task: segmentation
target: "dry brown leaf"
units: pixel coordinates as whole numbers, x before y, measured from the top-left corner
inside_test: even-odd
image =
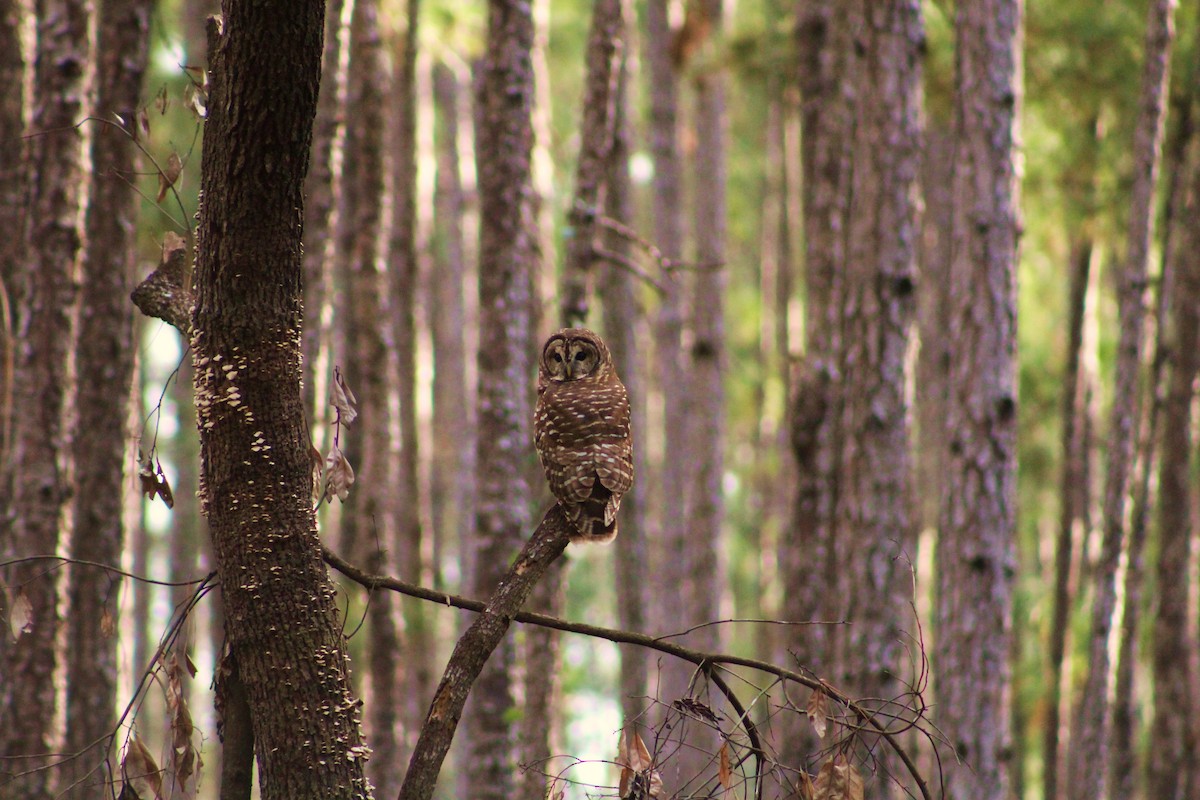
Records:
[[[357,402],[356,397],[346,382],[339,367],[334,367],[334,379],[331,385],[329,402],[338,411],[338,420],[341,424],[349,426],[357,416],[356,406]]]
[[[148,800],[152,797],[158,800],[162,799],[162,778],[161,773],[154,759],[137,734],[128,743],[122,766],[122,772],[125,782],[131,786],[143,800]]]
[[[156,198],[157,202],[162,202],[171,188],[175,185],[181,175],[183,166],[180,157],[176,152],[172,152],[169,157],[166,168],[159,172],[159,190]]]
[[[185,658],[185,665],[190,677],[194,678],[197,673],[197,668],[190,656],[190,655],[186,650],[184,654]]]
[[[849,763],[844,755],[838,754],[825,762],[817,776],[814,789],[814,800],[863,800],[864,784],[861,776],[855,766]]]
[[[814,800],[815,792],[815,788],[811,777],[806,770],[802,770],[800,774],[799,796],[800,800]]]
[[[323,495],[323,500],[330,500],[335,495],[344,502],[355,479],[354,471],[347,458],[337,445],[333,445],[326,458],[325,465],[326,486]]]
[[[155,107],[161,114],[165,114],[170,104],[170,100],[165,83],[160,89],[156,96],[154,103]]]
[[[719,769],[718,776],[721,786],[725,789],[729,789],[732,784],[732,773],[729,756],[728,747],[728,742],[722,744],[719,753]]]
[[[819,738],[824,738],[827,730],[828,702],[826,694],[821,689],[814,689],[811,694],[807,705],[806,712]]]
[[[653,768],[653,760],[641,737],[632,728],[622,732],[619,741],[616,763],[622,767],[619,786],[619,797],[623,800],[645,800],[664,797],[662,781],[658,771]]]
[[[102,611],[100,624],[101,634],[106,638],[111,638],[115,630],[115,620],[109,609],[106,606]]]
[[[185,88],[184,95],[184,104],[190,110],[197,121],[201,121],[207,118],[207,105],[208,99],[207,92],[203,89],[198,87],[194,84],[190,84]]]
[[[151,455],[145,455],[139,449],[138,460],[138,475],[143,495],[152,501],[156,496],[161,497],[168,509],[173,508],[174,502],[173,493],[159,462]]]
[[[14,640],[19,640],[23,634],[31,632],[33,628],[33,611],[32,604],[25,592],[21,590],[14,599],[10,610],[9,623],[11,632]]]

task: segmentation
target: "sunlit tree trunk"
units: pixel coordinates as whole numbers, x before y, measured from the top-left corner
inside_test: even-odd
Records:
[[[1154,0],[1149,7],[1140,104],[1132,148],[1134,167],[1125,261],[1117,277],[1120,327],[1115,364],[1115,383],[1108,435],[1108,458],[1104,492],[1102,550],[1096,569],[1088,648],[1088,669],[1069,756],[1069,798],[1083,800],[1104,796],[1107,770],[1095,766],[1107,762],[1110,725],[1107,687],[1111,674],[1109,647],[1116,605],[1116,575],[1125,538],[1127,498],[1129,494],[1140,410],[1139,381],[1142,369],[1146,280],[1154,223],[1154,196],[1159,168],[1175,0]]]
[[[533,350],[531,277],[536,250],[531,181],[533,75],[530,57],[534,28],[530,5],[489,0],[487,43],[479,83],[476,149],[481,217],[479,255],[480,326],[478,356],[478,426],[474,557],[470,588],[474,596],[489,596],[530,529],[530,493]],[[514,796],[514,730],[511,719],[513,650],[510,639],[496,648],[476,682],[466,712],[469,751],[464,766],[471,798],[502,800]]]
[[[78,381],[76,386],[77,430],[74,438],[75,478],[71,553],[74,558],[118,567],[125,539],[123,505],[130,468],[127,425],[134,366],[133,325],[128,296],[134,270],[136,196],[123,180],[134,172],[135,149],[130,134],[102,125],[93,133],[91,191],[85,219],[87,247],[83,257],[80,333],[76,358]],[[74,567],[70,570],[67,665],[67,753],[79,754],[66,772],[64,787],[78,784],[70,797],[93,797],[106,774],[98,767],[107,751],[107,736],[114,731],[117,693],[117,640],[112,636],[118,611],[117,585],[112,575],[92,567]],[[115,0],[98,4],[98,26],[95,119],[122,119],[130,132],[135,128],[142,76],[146,66],[151,3],[144,0]]]
[[[1015,138],[1020,94],[1020,48],[1022,13],[1020,0],[995,0],[960,6],[956,23],[957,44],[954,195],[949,286],[949,390],[945,434],[945,472],[936,559],[938,582],[935,663],[938,722],[960,763],[944,758],[947,798],[1006,800],[1011,782],[1010,665],[1016,520],[1016,264],[1018,229]]]
[[[6,469],[3,514],[10,522],[13,551],[22,555],[55,554],[69,503],[67,411],[74,377],[70,368],[75,340],[79,276],[77,260],[83,232],[82,206],[87,128],[75,128],[86,112],[84,77],[89,56],[89,4],[75,0],[43,0],[36,5],[37,30],[32,125],[37,135],[29,141],[25,225],[8,233],[25,236],[25,260],[21,266],[14,322],[20,341],[14,358],[12,447],[10,464],[21,468]],[[4,788],[14,800],[51,797],[54,792],[44,756],[59,750],[54,740],[56,647],[60,619],[57,570],[48,570],[42,561],[15,564],[4,578],[16,604],[22,596],[28,601],[30,629],[9,650],[2,682],[10,693],[0,725],[0,762],[4,770],[21,775]]]
[[[386,277],[380,272],[385,130],[384,93],[387,84],[376,0],[356,0],[350,27],[350,49],[346,117],[355,121],[346,128],[345,165],[338,218],[338,246],[345,289],[344,312],[346,359],[341,369],[358,400],[359,417],[342,434],[341,444],[357,475],[343,515],[343,545],[350,557],[364,560],[376,574],[391,572],[393,559],[395,478],[389,427],[389,407],[393,386],[389,378],[390,336],[385,298]],[[366,727],[374,754],[368,770],[382,797],[398,792],[402,762],[397,737],[401,664],[395,609],[398,601],[388,593],[376,592],[369,600],[366,629],[370,666],[365,675],[370,694]]]
[[[230,673],[243,686],[256,746],[260,792],[264,800],[303,797],[370,798],[359,710],[348,684],[348,665],[333,585],[322,562],[311,498],[312,475],[301,390],[302,261],[300,219],[320,72],[323,2],[255,5],[225,1],[221,22],[210,22],[210,105],[205,134],[193,342],[201,445],[202,507],[208,518],[225,605],[229,650],[218,694],[227,704],[235,700],[222,692]]]

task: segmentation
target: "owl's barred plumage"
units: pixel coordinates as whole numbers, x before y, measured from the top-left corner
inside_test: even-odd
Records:
[[[633,475],[630,411],[626,390],[617,373],[608,349],[598,334],[583,328],[562,329],[547,340],[539,360],[538,397],[534,423],[535,444],[551,490],[577,532],[572,541],[606,542],[617,534],[616,516],[623,496],[632,487]]]

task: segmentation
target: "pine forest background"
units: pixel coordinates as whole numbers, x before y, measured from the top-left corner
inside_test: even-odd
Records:
[[[0,0],[0,673],[0,798],[592,797],[1200,799],[1200,547],[1194,388],[1200,365],[1200,5],[1190,0],[607,0],[271,0]],[[532,447],[533,386],[542,341],[569,325],[602,333],[632,398],[636,477],[613,545],[570,545]],[[520,607],[571,621],[561,628],[511,618]],[[454,596],[491,601],[486,613],[453,609]]]

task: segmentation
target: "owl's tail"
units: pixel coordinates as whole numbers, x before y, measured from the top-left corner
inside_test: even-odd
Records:
[[[589,498],[572,508],[565,509],[577,533],[570,538],[574,542],[606,543],[614,539],[618,531],[616,515],[620,500],[615,496],[597,480]]]

